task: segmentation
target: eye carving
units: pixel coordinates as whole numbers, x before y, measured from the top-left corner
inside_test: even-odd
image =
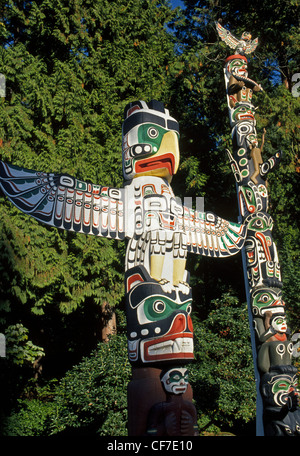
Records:
[[[246,190],[246,192],[245,192],[248,199],[249,200],[253,199],[252,198],[252,192],[250,190]]]
[[[148,136],[153,139],[157,138],[159,134],[159,133],[157,129],[153,127],[150,127],[147,132]]]
[[[164,311],[166,307],[164,302],[159,300],[153,303],[153,310],[154,308],[155,312],[160,313],[164,312]]]
[[[191,314],[192,308],[191,304],[189,304],[186,309],[186,312],[189,314]]]
[[[267,302],[270,300],[270,296],[267,294],[263,294],[263,296],[262,294],[258,300],[260,302],[266,303]]]

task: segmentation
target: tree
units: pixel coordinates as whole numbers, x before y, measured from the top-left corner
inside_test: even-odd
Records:
[[[107,344],[99,344],[97,349],[90,356],[85,358],[61,379],[54,401],[56,405],[56,413],[51,415],[52,427],[51,434],[66,435],[79,432],[84,435],[95,434],[102,436],[108,435],[121,436],[127,435],[127,385],[130,379],[131,370],[127,355],[126,335],[114,335]]]
[[[299,34],[297,9],[299,5],[294,2],[255,2],[250,4],[238,2],[212,2],[185,0],[184,16],[173,26],[178,40],[179,57],[178,70],[172,102],[182,110],[177,117],[182,118],[183,155],[187,160],[181,165],[185,172],[185,163],[189,163],[186,173],[193,184],[190,189],[197,188],[205,197],[205,207],[212,209],[226,218],[235,219],[237,207],[235,185],[226,156],[225,149],[231,147],[231,134],[228,119],[223,74],[224,61],[229,51],[218,38],[214,22],[220,20],[223,26],[239,37],[246,30],[250,30],[254,39],[258,35],[259,45],[250,62],[249,76],[263,85],[264,93],[256,95],[255,105],[260,107],[256,115],[258,135],[266,127],[267,133],[263,159],[271,158],[280,148],[283,152],[283,159],[280,165],[268,178],[270,201],[270,213],[274,220],[274,240],[278,248],[283,280],[283,295],[286,303],[289,326],[292,332],[299,329],[299,248],[297,240],[299,236],[299,215],[296,200],[299,183],[299,98],[293,96],[290,80],[292,75],[299,67]],[[202,258],[190,267],[194,289],[194,315],[217,322],[221,309],[213,313],[216,293],[229,292],[231,296],[238,297],[241,307],[246,298],[243,293],[242,266],[237,257],[227,263],[209,262]],[[216,387],[216,403],[220,408],[222,395],[225,402],[230,398],[234,403],[236,394],[231,388],[220,390],[218,380],[208,381]],[[203,386],[207,380],[202,378],[203,367],[200,362],[195,369],[201,377],[195,384]],[[248,375],[243,369],[238,381],[241,386]],[[246,381],[243,386],[244,394],[251,389],[251,382]],[[213,364],[211,356],[205,360],[209,372]],[[200,390],[196,390],[197,401],[201,396]],[[230,326],[235,327],[233,319],[229,318]],[[244,419],[251,416],[244,410]],[[232,342],[231,351],[237,349]],[[203,405],[199,403],[199,409],[203,411]],[[198,277],[204,273],[204,280]],[[217,411],[220,423],[222,419]]]
[[[213,308],[205,320],[197,322],[195,326],[195,362],[192,366],[190,375],[199,419],[199,430],[201,436],[210,433],[230,432],[236,435],[246,435],[253,430],[253,422],[255,418],[255,386],[247,309],[247,305],[228,293],[225,293],[212,302]]]
[[[122,187],[121,127],[124,107],[132,99],[163,99],[167,101],[169,97],[166,68],[173,57],[173,45],[165,25],[174,15],[167,2],[122,0],[88,2],[80,0],[62,0],[34,2],[9,1],[1,3],[0,17],[0,68],[6,79],[6,97],[0,100],[0,150],[2,159],[17,165],[46,172],[63,172],[97,184]],[[0,237],[1,267],[0,330],[3,334],[8,326],[22,323],[28,330],[28,339],[44,349],[43,373],[47,376],[61,375],[84,355],[90,352],[101,338],[103,321],[101,308],[122,306],[124,257],[125,246],[114,241],[59,231],[45,227],[14,209],[8,201],[1,198],[1,232]]]
[[[284,152],[283,164],[269,178],[275,241],[279,249],[287,304],[293,329],[297,326],[299,284],[296,279],[299,268],[299,256],[296,194],[299,176],[297,123],[299,102],[290,92],[290,77],[298,68],[299,43],[294,2],[252,2],[250,6],[239,2],[210,2],[186,0],[184,14],[171,10],[168,1],[123,0],[87,2],[81,0],[28,2],[10,1],[2,2],[0,25],[1,50],[0,55],[1,72],[6,76],[6,98],[1,99],[0,134],[1,155],[3,159],[28,168],[64,172],[95,183],[122,186],[121,135],[122,111],[129,100],[154,98],[164,101],[173,116],[179,120],[181,129],[181,163],[179,173],[171,184],[178,196],[205,196],[205,207],[230,220],[237,220],[237,206],[234,182],[225,151],[231,144],[222,70],[227,51],[217,38],[214,21],[221,18],[224,26],[238,34],[248,28],[261,42],[251,63],[251,76],[263,85],[265,92],[260,95],[257,130],[267,127],[265,154],[271,157],[280,146]],[[124,432],[125,410],[110,403],[109,407],[119,415],[116,423],[105,417],[98,401],[89,406],[88,397],[82,396],[90,368],[98,370],[97,357],[86,358],[101,337],[102,309],[106,303],[116,308],[118,328],[124,317],[122,310],[124,246],[111,240],[91,238],[46,228],[18,212],[1,198],[1,232],[0,236],[1,270],[0,330],[20,322],[29,330],[29,341],[45,350],[43,373],[46,378],[62,377],[70,369],[60,385],[67,397],[56,395],[61,408],[55,431],[74,427],[71,417],[74,412],[82,426],[108,433],[119,428]],[[194,299],[193,309],[197,360],[190,370],[202,431],[230,427],[236,430],[253,419],[254,393],[250,357],[241,256],[226,260],[213,260],[195,257],[188,260]],[[116,356],[122,340],[122,354],[126,342],[123,335],[110,349],[100,346],[108,358]],[[49,432],[47,417],[53,408],[47,403],[38,432]],[[94,377],[88,381],[96,398],[99,385]],[[21,381],[19,388],[11,389],[13,398],[18,397],[24,385]],[[106,372],[106,382],[111,392],[114,379]],[[79,389],[73,399],[69,382]],[[84,408],[84,413],[76,415],[78,404]],[[103,423],[94,422],[99,412]],[[173,21],[173,33],[166,25]],[[31,412],[36,413],[36,404],[32,404]],[[80,375],[84,377],[84,385],[80,385]],[[24,416],[18,408],[15,416]],[[244,399],[250,394],[249,405]]]
[[[108,343],[99,343],[96,349],[91,352],[88,357],[84,357],[78,364],[73,367],[58,381],[49,382],[45,385],[40,385],[36,382],[23,392],[23,397],[17,403],[9,415],[2,420],[2,435],[9,436],[41,436],[60,435],[64,436],[77,435],[126,435],[127,405],[126,385],[129,380],[131,371],[127,356],[126,337],[124,333],[113,336]]]
[[[127,355],[125,326],[123,322],[120,334],[112,336],[107,343],[100,343],[97,348],[75,365],[58,381],[53,384],[47,382],[44,386],[36,382],[22,396],[10,414],[3,419],[3,435],[29,436],[36,435],[56,435],[60,436],[85,435],[112,435],[116,436],[127,435],[127,384],[130,378],[131,370]],[[227,433],[238,435],[249,434],[255,414],[255,388],[246,304],[241,306],[238,299],[227,293],[212,303],[214,308],[204,321],[195,321],[195,361],[190,367],[190,381],[193,388],[198,415],[198,423],[200,435]]]
[[[194,194],[200,191],[205,198],[205,208],[213,210],[226,218],[233,220],[237,218],[237,204],[234,180],[227,159],[225,148],[231,148],[231,135],[228,118],[223,76],[224,59],[229,55],[226,46],[217,36],[215,21],[220,20],[223,26],[239,37],[244,30],[249,30],[254,38],[258,36],[259,44],[253,57],[249,59],[251,78],[263,84],[264,93],[256,95],[255,105],[259,107],[256,117],[258,135],[265,127],[267,131],[263,158],[268,158],[281,148],[284,156],[281,165],[268,177],[271,205],[270,212],[274,220],[274,239],[279,251],[279,257],[283,274],[284,289],[291,318],[291,326],[295,331],[297,323],[299,283],[297,279],[299,271],[299,249],[297,243],[299,232],[298,220],[299,216],[295,198],[298,193],[299,177],[299,129],[297,125],[299,114],[299,99],[291,94],[291,76],[299,67],[299,55],[298,2],[254,2],[250,4],[238,2],[208,2],[196,0],[185,0],[184,16],[173,24],[178,44],[177,76],[174,80],[172,103],[178,110],[178,116],[181,120],[183,162],[181,166],[187,177],[187,188]],[[238,258],[234,258],[231,263],[212,264],[205,285],[197,280],[202,265],[207,273],[205,259],[201,259],[194,267],[194,279],[202,291],[199,306],[208,306],[215,292],[219,292],[220,276],[224,287],[234,290],[234,294],[243,300],[243,278],[237,271],[242,270]]]

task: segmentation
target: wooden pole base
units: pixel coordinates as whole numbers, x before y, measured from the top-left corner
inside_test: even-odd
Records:
[[[128,386],[128,436],[140,436],[147,435],[147,421],[150,410],[153,406],[161,402],[165,402],[167,399],[166,393],[162,386],[160,378],[161,369],[155,368],[141,368],[132,368],[132,379]],[[192,402],[192,389],[189,384],[187,391],[183,396],[183,399]]]

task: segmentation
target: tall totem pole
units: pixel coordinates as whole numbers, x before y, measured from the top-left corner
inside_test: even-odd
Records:
[[[245,241],[246,230],[243,224],[229,222],[210,212],[201,212],[185,205],[174,195],[170,183],[179,166],[179,125],[160,101],[135,101],[125,106],[122,141],[124,188],[119,189],[84,182],[68,175],[38,172],[0,162],[0,186],[10,201],[21,210],[43,223],[59,228],[89,235],[102,236],[119,240],[128,239],[125,263],[125,281],[128,347],[128,356],[132,366],[132,379],[128,387],[128,435],[177,436],[198,434],[196,410],[192,402],[192,391],[188,381],[187,364],[193,360],[193,329],[191,317],[192,298],[188,272],[185,268],[187,254],[191,253],[221,258],[233,255],[240,251]]]
[[[221,39],[231,48],[236,51],[225,60],[224,73],[230,125],[232,129],[232,153],[228,151],[231,168],[235,177],[241,222],[247,227],[246,241],[242,252],[245,276],[245,283],[252,334],[252,343],[258,394],[258,421],[257,431],[259,435],[300,435],[300,415],[297,370],[292,364],[293,345],[286,321],[285,304],[282,298],[282,282],[276,246],[272,238],[273,221],[268,211],[267,175],[281,159],[281,152],[277,152],[274,156],[265,161],[262,157],[265,129],[259,141],[256,129],[255,110],[252,100],[253,93],[263,91],[262,87],[248,77],[246,55],[254,51],[258,42],[257,38],[252,41],[250,33],[245,32],[239,40],[216,22],[216,28]]]

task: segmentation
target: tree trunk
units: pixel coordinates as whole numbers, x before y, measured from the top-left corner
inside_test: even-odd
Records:
[[[107,302],[103,302],[102,307],[101,305],[102,315],[102,341],[104,342],[108,342],[110,335],[116,334],[117,332],[116,321],[116,317],[115,313],[113,309]]]

